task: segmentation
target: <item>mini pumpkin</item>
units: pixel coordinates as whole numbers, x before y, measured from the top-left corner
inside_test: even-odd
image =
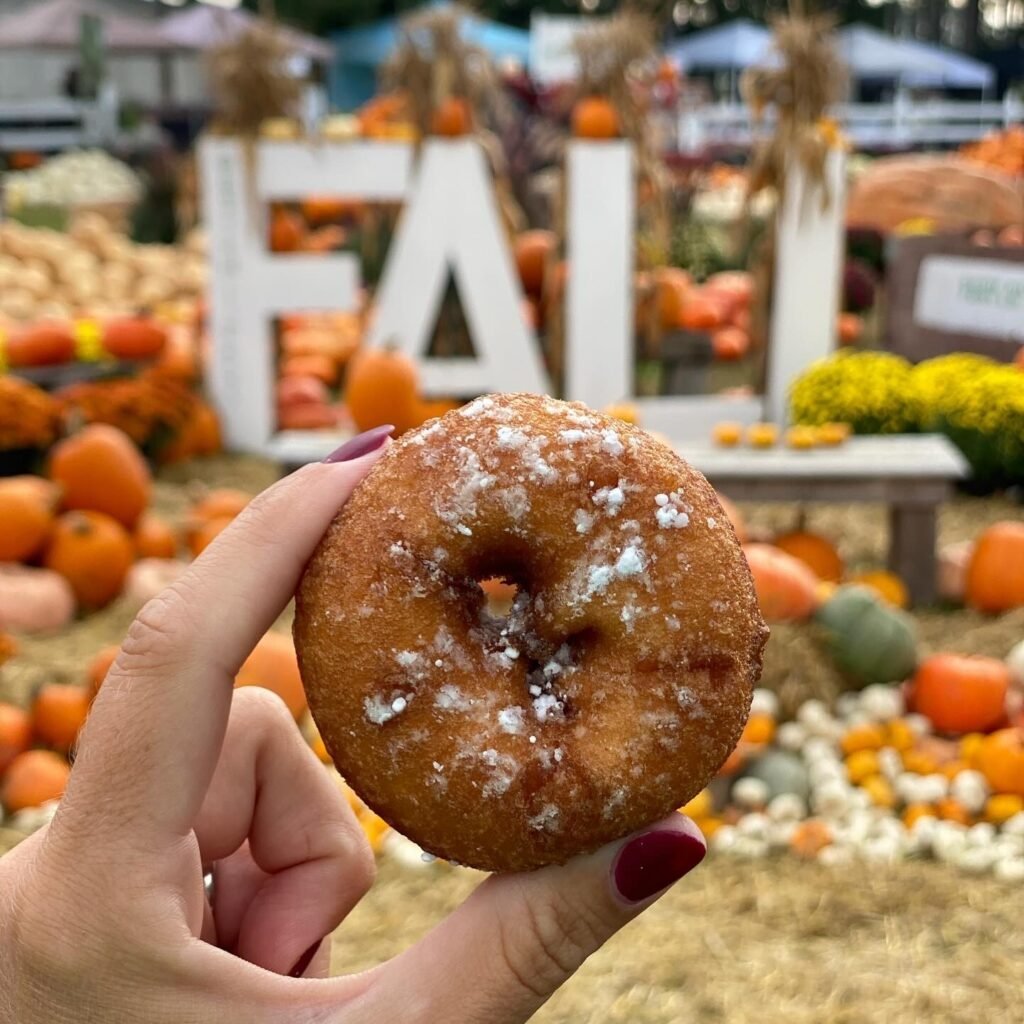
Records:
[[[271,632],[264,636],[242,666],[235,683],[236,687],[261,686],[274,692],[283,700],[295,718],[299,718],[306,709],[306,698],[299,670],[296,652],[291,638],[283,634]]]
[[[63,794],[70,772],[70,767],[65,759],[54,751],[40,750],[28,750],[16,757],[10,765],[0,785],[0,801],[9,813],[13,813],[38,806],[53,800],[58,800]]]
[[[178,538],[173,528],[163,518],[151,513],[145,513],[137,524],[133,534],[133,541],[137,557],[142,558],[170,559],[175,557],[178,549]]]
[[[120,594],[135,557],[131,536],[117,520],[101,512],[89,511],[73,511],[62,515],[57,521],[52,538],[45,554],[45,563],[48,568],[59,573],[67,580],[80,604],[89,609],[103,608]]]
[[[17,756],[29,748],[32,740],[32,728],[30,716],[21,707],[8,703],[0,703],[0,778],[4,774],[11,763]]]
[[[590,96],[579,100],[575,105],[572,112],[572,134],[578,138],[598,140],[612,139],[620,135],[620,121],[615,107],[608,99],[598,96]]]
[[[49,476],[63,488],[63,508],[70,510],[90,510],[110,516],[129,529],[133,528],[149,503],[152,481],[149,467],[138,449],[127,435],[115,427],[104,424],[91,424],[55,446],[50,459]]]
[[[88,715],[90,696],[85,688],[67,684],[52,683],[43,686],[37,693],[32,705],[32,726],[35,737],[44,744],[63,753],[68,752],[74,744]]]
[[[967,604],[982,611],[993,613],[1006,611],[1024,604],[1024,523],[1007,521],[994,524],[982,533],[977,542],[967,570],[965,593]]]
[[[45,543],[53,524],[55,503],[53,494],[48,495],[38,488],[22,482],[22,478],[0,480],[0,562],[19,562],[28,560],[38,553]]]
[[[18,632],[34,633],[56,631],[67,625],[75,614],[75,597],[67,581],[60,574],[44,569],[3,563],[0,567],[0,629]]]
[[[432,115],[431,124],[431,130],[434,135],[451,138],[463,136],[469,134],[472,129],[472,114],[470,106],[466,99],[459,97],[448,97],[437,106]]]
[[[927,717],[938,731],[956,733],[985,732],[998,725],[1004,718],[1010,680],[1009,671],[1004,663],[994,658],[948,654],[938,654],[923,660],[912,681],[912,698],[915,709]]]
[[[163,352],[168,340],[168,331],[160,324],[150,317],[116,318],[105,324],[103,330],[103,346],[110,355],[120,359],[130,360],[155,359]]]
[[[996,793],[1024,797],[1024,729],[1017,727],[997,731],[984,738],[979,748],[977,756],[978,767]]]
[[[352,418],[360,431],[391,423],[398,435],[416,425],[418,400],[418,374],[414,363],[404,354],[389,348],[364,348],[357,351],[350,361],[346,377],[345,400]]]
[[[815,621],[822,629],[829,651],[840,670],[860,685],[895,683],[904,681],[913,673],[918,658],[914,622],[903,613],[880,602],[870,590],[857,584],[838,587],[816,612]]]
[[[745,545],[743,549],[752,573],[758,601],[765,619],[770,622],[801,621],[811,617],[817,604],[817,580],[813,573],[801,562],[781,550],[766,544],[753,543]]]
[[[5,341],[4,356],[9,366],[15,368],[57,365],[72,361],[75,354],[75,338],[70,325],[61,321],[43,321],[13,333]]]
[[[891,606],[903,609],[907,608],[909,604],[909,593],[901,578],[894,573],[884,570],[872,570],[859,573],[851,578],[851,582],[868,587]]]

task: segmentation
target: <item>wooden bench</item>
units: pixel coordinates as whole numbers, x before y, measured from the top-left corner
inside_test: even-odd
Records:
[[[725,495],[737,501],[772,502],[881,502],[889,506],[890,541],[888,564],[906,583],[913,605],[928,605],[936,600],[937,507],[951,496],[954,482],[969,475],[969,467],[959,450],[941,434],[853,438],[841,447],[801,451],[780,447],[760,451],[746,447],[725,448],[706,443],[679,442],[676,450]]]

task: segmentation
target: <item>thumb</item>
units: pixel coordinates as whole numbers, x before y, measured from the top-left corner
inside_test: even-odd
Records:
[[[373,983],[363,997],[371,1004],[379,999],[379,1017],[370,1012],[368,1019],[393,1019],[413,1024],[457,1019],[462,1024],[513,1024],[527,1020],[598,948],[704,858],[707,846],[696,824],[678,813],[617,843],[559,866],[519,875],[493,876],[484,882],[462,906],[418,944],[374,972]]]

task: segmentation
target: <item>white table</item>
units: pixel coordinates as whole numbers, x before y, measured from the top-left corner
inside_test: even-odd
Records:
[[[780,446],[762,451],[747,447],[725,448],[708,443],[683,442],[675,445],[680,454],[726,496],[741,501],[766,501],[867,502],[888,504],[890,511],[889,567],[905,581],[914,605],[933,603],[936,596],[936,543],[938,506],[950,497],[955,481],[968,477],[970,467],[958,449],[942,435],[897,435],[853,438],[840,447],[801,451]]]

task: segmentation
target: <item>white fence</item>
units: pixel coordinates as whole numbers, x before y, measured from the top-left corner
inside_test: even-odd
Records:
[[[884,104],[847,104],[838,106],[834,113],[857,148],[880,149],[901,149],[921,145],[953,145],[977,139],[989,132],[1024,120],[1024,102],[1010,95],[1000,102],[916,102],[899,94],[893,102]],[[740,104],[723,104],[683,110],[678,115],[676,145],[679,152],[689,154],[701,153],[712,147],[747,147],[756,136],[748,107]],[[765,127],[772,125],[769,117]]]
[[[84,101],[59,98],[0,102],[0,151],[29,150],[47,152],[111,142],[116,138],[118,131],[118,105],[116,96],[108,91],[98,101]]]

